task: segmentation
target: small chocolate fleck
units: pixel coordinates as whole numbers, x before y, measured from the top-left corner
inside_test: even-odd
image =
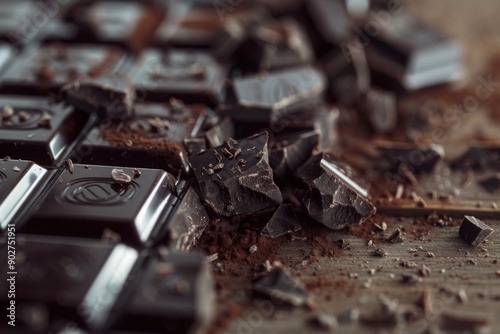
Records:
[[[111,172],[112,177],[115,182],[121,184],[126,184],[131,182],[132,180],[132,178],[121,169],[114,168]]]

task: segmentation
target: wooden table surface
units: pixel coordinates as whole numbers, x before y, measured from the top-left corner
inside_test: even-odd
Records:
[[[323,236],[334,244],[337,239],[345,239],[351,245],[349,250],[342,250],[334,256],[324,256],[306,240],[291,241],[282,246],[275,259],[281,261],[290,272],[308,287],[315,306],[313,310],[306,308],[286,308],[272,303],[259,304],[259,300],[252,297],[249,277],[253,275],[250,267],[243,275],[229,273],[233,263],[221,261],[224,274],[215,274],[219,286],[217,307],[218,311],[217,325],[210,329],[212,333],[256,334],[261,333],[283,333],[290,334],[323,332],[307,323],[316,312],[338,315],[345,310],[356,308],[364,315],[370,315],[379,310],[383,296],[398,301],[401,307],[416,308],[425,289],[430,293],[432,309],[425,315],[421,315],[411,322],[403,321],[395,326],[366,326],[357,321],[350,324],[341,323],[336,329],[336,333],[424,333],[439,325],[443,311],[462,311],[490,317],[493,323],[491,333],[500,333],[500,264],[500,228],[480,247],[471,247],[458,237],[458,219],[450,226],[441,227],[421,223],[428,213],[422,212],[419,217],[377,216],[378,221],[385,220],[388,226],[388,230],[360,238],[344,231],[323,231]],[[464,81],[446,90],[467,89],[473,93],[480,76],[487,78],[490,74],[500,82],[500,2],[496,0],[469,1],[465,0],[403,0],[421,17],[462,42],[466,50],[465,62],[468,72]],[[486,137],[500,139],[500,116],[495,123],[489,120],[494,113],[500,114],[500,85],[488,101],[483,101],[473,118],[465,120],[463,126],[451,132],[449,141],[443,144],[447,150],[463,149],[471,142]],[[496,213],[493,202],[497,202],[496,197],[483,194],[474,186],[462,191],[457,200],[470,202],[473,208],[480,199],[489,216],[483,220],[495,228],[500,225],[500,210]],[[463,176],[452,173],[446,168],[441,168],[438,176],[431,175],[420,181],[419,195],[425,198],[424,190],[441,185],[441,192]],[[422,268],[428,268],[430,274],[415,284],[406,284],[400,279],[403,273],[418,274]],[[405,229],[405,241],[400,244],[387,243],[382,240],[400,226]],[[387,251],[388,257],[376,257],[371,253],[380,246]],[[495,71],[490,67],[494,59],[499,67]],[[368,239],[373,239],[375,245],[369,246]],[[315,253],[313,258],[308,256],[312,248]],[[464,95],[457,94],[457,104]],[[433,94],[433,89],[422,94]]]

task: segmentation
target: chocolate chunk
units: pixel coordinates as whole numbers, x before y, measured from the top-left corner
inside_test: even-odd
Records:
[[[165,232],[161,233],[158,241],[180,251],[190,251],[197,241],[210,221],[209,217],[204,205],[194,187],[187,184],[187,190],[183,191],[179,202],[176,206],[175,210],[169,217]]]
[[[197,155],[198,154],[203,152],[207,150],[207,144],[205,138],[187,138],[183,140],[183,144],[185,149],[189,156]]]
[[[65,101],[79,109],[91,113],[95,113],[101,118],[106,118],[112,120],[124,120],[131,116],[135,94],[134,88],[128,83],[126,78],[122,76],[115,75],[111,76],[102,76],[95,78],[83,76],[61,88]]]
[[[289,233],[300,230],[300,224],[293,210],[292,205],[288,204],[281,204],[278,208],[262,230],[261,234],[269,238],[276,238]]]
[[[379,33],[373,36],[367,32],[372,37],[369,44],[366,48],[367,59],[371,68],[385,76],[397,81],[399,85],[408,90],[418,89],[437,84],[450,82],[459,79],[463,74],[463,67],[461,63],[462,50],[456,41],[446,38],[408,11],[393,16],[386,24],[382,25]]]
[[[376,143],[377,150],[381,152],[384,157],[388,161],[390,165],[389,169],[395,171],[400,169],[401,165],[405,165],[409,171],[417,175],[424,173],[428,173],[434,170],[439,161],[441,161],[444,157],[444,149],[441,145],[433,144],[426,145],[422,144],[416,144],[397,142],[381,142]]]
[[[208,150],[198,155],[189,158],[189,163],[199,184],[202,196],[207,205],[218,215],[228,217],[239,215],[248,215],[277,206],[282,203],[282,196],[280,191],[273,180],[272,170],[268,163],[268,152],[267,148],[268,134],[262,133],[239,141],[229,140],[222,146]]]
[[[339,103],[346,105],[351,105],[357,103],[361,98],[367,94],[371,83],[371,79],[370,70],[363,49],[359,50],[348,46],[344,48],[336,47],[323,57],[321,62],[328,79],[328,89],[329,93],[328,97]]]
[[[459,232],[459,236],[466,242],[470,245],[477,246],[483,242],[488,236],[492,234],[494,230],[480,220],[472,216],[465,215],[463,220],[460,226]]]
[[[362,98],[359,106],[363,116],[367,119],[369,124],[374,131],[378,133],[387,133],[393,131],[397,124],[397,119],[396,98],[394,93],[371,88]]]
[[[50,44],[41,46],[32,45],[23,50],[8,67],[1,79],[0,92],[5,94],[28,95],[44,95],[49,92],[56,93],[64,85],[84,75],[93,77],[116,72],[123,58],[123,52],[111,47],[75,44],[75,45]]]
[[[281,268],[275,268],[269,273],[254,284],[253,287],[254,292],[258,293],[289,304],[296,307],[303,306],[309,298],[309,294],[302,285]]]
[[[312,38],[317,54],[323,54],[333,47],[338,45],[349,38],[351,34],[351,24],[344,4],[342,0],[310,0],[305,2],[305,10],[307,23],[310,29],[310,34]]]
[[[306,64],[312,61],[313,55],[309,41],[305,33],[296,21],[286,18],[278,20],[274,20],[267,22],[261,23],[253,28],[251,33],[237,51],[237,60],[238,66],[246,70],[255,71],[274,70],[282,68]]]
[[[320,136],[318,132],[308,132],[302,133],[282,136],[273,139],[273,141],[269,155],[269,163],[278,181],[289,182],[290,178],[289,178],[295,171],[312,157],[314,153],[319,150],[319,144]]]
[[[92,332],[101,331],[109,324],[109,314],[120,292],[126,287],[128,278],[139,257],[137,251],[121,244],[115,244],[104,242],[99,243],[79,239],[42,237],[38,236],[18,236],[16,244],[16,268],[15,283],[16,311],[20,313],[16,320],[16,327],[20,332],[27,333],[36,328],[40,332],[48,333],[59,317],[74,321],[74,325]],[[2,294],[0,298],[3,306],[7,301],[7,284],[3,284],[1,288]],[[44,312],[34,312],[37,306]],[[5,271],[9,271],[6,266],[1,268]],[[30,316],[23,316],[27,311]],[[33,318],[36,314],[40,318]]]
[[[73,175],[64,169],[59,179],[63,182],[56,182],[30,220],[20,229],[20,233],[67,236],[74,236],[100,239],[104,230],[108,229],[119,235],[123,242],[136,246],[147,244],[156,234],[164,215],[175,201],[167,186],[169,181],[167,173],[163,171],[150,169],[142,169],[141,177],[132,179],[128,183],[118,182],[112,178],[112,167],[102,166],[88,166],[75,164]],[[129,178],[133,175],[133,170],[129,168],[122,168]]]
[[[472,146],[464,153],[460,157],[456,159],[452,162],[451,167],[455,169],[465,170],[470,169],[479,171],[486,170],[497,170],[500,166],[500,147],[493,145],[486,145],[482,146]]]
[[[95,118],[62,103],[52,103],[47,98],[37,97],[3,96],[0,99],[0,106],[3,116],[0,120],[0,151],[4,155],[8,155],[15,159],[28,159],[42,165],[59,165],[70,153],[81,133],[85,131]]]
[[[217,63],[211,55],[206,52],[191,50],[173,50],[167,53],[152,49],[148,49],[143,52],[130,70],[131,76],[139,97],[143,100],[157,102],[162,102],[173,97],[190,104],[204,103],[210,107],[215,107],[222,101],[223,87],[226,74],[225,67]]]
[[[234,136],[234,128],[232,123],[230,119],[225,117],[209,129],[206,130],[204,134],[209,147],[212,148],[223,145],[223,142]]]
[[[0,161],[0,211],[2,219],[0,219],[0,235],[7,228],[8,224],[20,224],[24,215],[29,211],[44,187],[50,179],[51,173],[45,169],[29,161],[11,161]]]
[[[187,166],[182,144],[185,139],[198,136],[206,115],[205,108],[199,105],[175,107],[170,104],[143,103],[134,105],[134,117],[124,121],[111,122],[104,120],[90,131],[75,153],[74,160],[82,163],[132,167],[154,168],[163,169],[177,176],[180,172],[185,170]]]
[[[220,112],[232,118],[233,120],[255,122],[269,122],[274,119],[277,119],[290,112],[299,110],[304,107],[314,105],[320,101],[325,90],[326,81],[322,73],[310,66],[299,67],[281,70],[269,73],[265,75],[257,75],[234,79],[229,93],[228,100],[225,106],[221,108]]]
[[[136,2],[126,1],[117,2],[113,1],[99,0],[101,1],[78,1],[69,9],[65,12],[65,20],[76,26],[77,30],[76,41],[88,43],[116,44],[125,47],[134,52],[138,52],[152,41],[155,32],[162,22],[166,12],[164,6],[161,2],[155,1]]]
[[[347,176],[339,167],[323,158],[323,154],[318,154],[310,159],[307,163],[298,170],[297,176],[302,182],[304,187],[295,191],[297,196],[308,213],[315,220],[332,229],[341,229],[349,225],[359,224],[375,213],[376,209],[367,199],[367,191],[352,179]]]
[[[490,193],[496,193],[499,189],[500,191],[500,173],[499,175],[498,173],[493,176],[488,177],[478,181],[479,185],[484,189]]]
[[[143,270],[134,289],[121,295],[121,306],[117,313],[116,325],[112,328],[121,331],[137,331],[143,333],[192,333],[203,332],[211,321],[214,313],[215,296],[209,266],[204,257],[199,255],[173,252],[160,260],[152,259]]]
[[[387,239],[388,242],[396,244],[397,243],[402,243],[404,242],[403,233],[401,229],[399,227],[394,233],[390,235]]]

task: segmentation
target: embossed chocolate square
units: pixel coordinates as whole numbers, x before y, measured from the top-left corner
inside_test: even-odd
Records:
[[[205,106],[199,105],[187,106],[173,99],[171,103],[166,104],[154,103],[144,103],[136,104],[134,110],[134,116],[129,120],[117,122],[103,121],[92,129],[72,156],[74,160],[81,163],[100,164],[116,166],[143,167],[164,169],[176,175],[185,168],[183,158],[184,154],[182,144],[185,138],[195,137],[199,132],[206,116]]]
[[[74,238],[58,238],[35,236],[17,236],[16,259],[15,291],[16,325],[17,333],[32,333],[33,327],[37,328],[39,332],[50,333],[56,322],[60,320],[72,321],[77,326],[91,332],[101,330],[107,325],[109,314],[119,294],[126,285],[131,272],[138,260],[138,251],[121,244],[115,244],[108,242],[98,242]],[[2,284],[0,302],[3,308],[8,302],[7,284]],[[5,320],[0,326],[1,333],[13,333]],[[5,261],[1,266],[4,272],[11,272]],[[31,316],[22,316],[27,313]],[[6,246],[3,251],[7,253]]]
[[[57,165],[69,155],[82,131],[89,126],[93,118],[86,114],[62,103],[54,103],[43,97],[35,97],[7,96],[0,96],[0,151],[3,156],[9,156],[14,159],[23,159],[32,160],[41,165]]]
[[[143,52],[131,69],[130,74],[137,91],[138,99],[161,102],[165,101],[172,97],[190,104],[202,103],[214,108],[222,101],[223,93],[223,87],[227,72],[225,67],[217,63],[208,52],[189,50],[174,50],[165,53],[154,49],[150,49]]]
[[[8,224],[14,224],[18,223],[22,220],[23,216],[27,214],[34,203],[37,197],[49,180],[51,173],[43,168],[30,161],[10,160],[2,160],[0,163],[0,234],[7,228]]]
[[[63,172],[31,218],[18,232],[22,233],[65,236],[73,236],[97,239],[103,237],[117,239],[134,246],[140,246],[148,243],[154,234],[177,198],[171,193],[173,178],[164,171],[151,169],[134,169],[130,168],[114,169],[113,167],[75,164],[73,173],[67,170]]]
[[[32,45],[23,50],[10,65],[0,78],[0,92],[5,94],[38,95],[44,95],[50,92],[56,93],[61,86],[83,75],[87,75],[91,77],[98,76],[107,73],[112,73],[117,71],[123,59],[123,53],[120,49],[107,46],[76,44],[51,43],[44,45]]]

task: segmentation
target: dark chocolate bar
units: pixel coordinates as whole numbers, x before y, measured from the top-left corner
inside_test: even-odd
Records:
[[[130,74],[137,91],[137,95],[140,100],[163,102],[173,97],[189,104],[202,103],[214,108],[222,101],[223,87],[226,75],[225,67],[215,62],[214,58],[207,52],[191,50],[172,50],[164,53],[154,49],[145,50],[130,70]]]
[[[105,231],[117,234],[119,239],[128,244],[139,247],[149,242],[154,235],[176,199],[171,192],[171,179],[166,172],[160,170],[148,169],[133,170],[132,168],[113,169],[113,167],[75,164],[73,174],[65,169],[31,219],[20,229],[20,233],[66,236],[73,236],[100,239]]]
[[[3,264],[1,269],[8,274],[15,286],[15,311],[16,315],[15,328],[20,333],[30,333],[35,327],[40,332],[49,333],[56,321],[65,320],[91,332],[102,330],[107,326],[109,314],[119,294],[126,285],[128,277],[138,258],[138,252],[124,245],[70,238],[57,238],[34,236],[17,236],[15,274]],[[4,309],[8,308],[7,292],[8,284],[2,284],[0,301]],[[7,333],[12,329],[5,321],[0,324],[0,331]]]
[[[60,163],[69,155],[81,133],[87,130],[90,125],[95,119],[87,114],[63,103],[55,103],[44,97],[0,96],[0,151],[3,156],[9,156],[14,159],[28,159],[42,165],[55,165]]]
[[[85,45],[81,44],[67,45],[59,43],[53,43],[41,46],[33,45],[23,50],[0,77],[0,92],[5,94],[36,95],[43,95],[49,92],[57,93],[59,88],[83,75],[87,75],[93,77],[117,71],[123,58],[123,53],[118,49],[107,46]]]
[[[133,118],[124,121],[112,122],[105,120],[91,130],[79,147],[84,154],[77,154],[73,157],[75,161],[83,163],[133,167],[144,167],[164,169],[177,176],[185,167],[184,155],[182,144],[184,139],[197,136],[204,121],[206,113],[204,107],[200,105],[187,106],[183,104],[172,101],[174,103],[166,104],[153,103],[136,104]]]
[[[119,310],[114,330],[123,331],[138,331],[142,333],[169,333],[173,334],[190,333],[195,333],[208,324],[214,311],[215,295],[209,267],[204,257],[199,255],[173,252],[161,259],[151,259],[139,278],[135,288],[123,295],[123,302]]]

